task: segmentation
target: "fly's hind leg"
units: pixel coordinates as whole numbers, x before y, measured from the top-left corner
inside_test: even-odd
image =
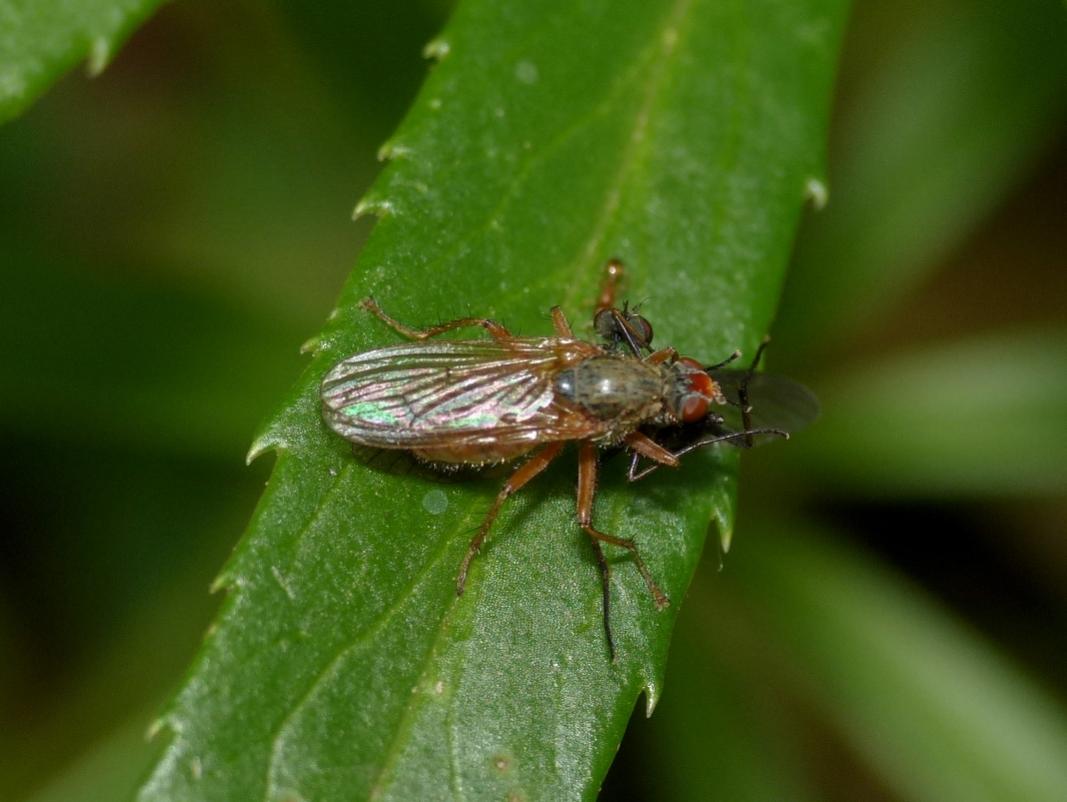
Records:
[[[513,335],[501,324],[491,319],[472,317],[458,319],[424,329],[415,329],[401,323],[385,313],[373,299],[368,297],[360,301],[360,306],[375,316],[403,336],[416,340],[424,340],[455,329],[467,327],[482,327],[495,339],[507,339]]]
[[[559,442],[550,444],[532,456],[515,470],[498,493],[477,532],[471,541],[458,573],[456,587],[457,595],[463,595],[471,562],[479,551],[485,540],[493,523],[504,503],[510,496],[546,469],[562,450],[565,443]]]
[[[611,661],[615,663],[616,655],[613,636],[610,625],[610,588],[611,574],[610,565],[607,561],[599,541],[592,537],[590,541],[600,570],[602,585],[602,599],[603,619],[605,634]]]
[[[634,562],[655,602],[657,609],[663,609],[669,605],[669,600],[653,579],[651,573],[640,556],[637,545],[631,540],[601,532],[592,526],[592,512],[596,486],[597,468],[597,452],[595,443],[587,442],[581,446],[579,457],[578,491],[577,500],[579,525],[593,541],[595,550],[598,554],[604,588],[604,623],[609,642],[609,648],[614,656],[614,645],[611,640],[609,598],[610,573],[600,547],[601,541],[627,549],[632,555]]]

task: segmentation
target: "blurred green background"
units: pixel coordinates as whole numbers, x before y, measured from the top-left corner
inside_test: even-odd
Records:
[[[745,455],[739,524],[729,558],[710,552],[682,613],[661,708],[649,722],[637,712],[603,798],[840,799],[1052,799],[1067,760],[1067,545],[1062,534],[1067,501],[1067,39],[1062,5],[1052,0],[1015,3],[940,1],[859,4],[846,41],[831,145],[830,204],[805,221],[770,357],[772,369],[804,379],[824,399],[824,419],[790,443]],[[270,465],[243,466],[251,435],[301,369],[299,346],[323,321],[371,223],[349,221],[350,211],[377,171],[376,149],[398,122],[426,70],[419,51],[446,19],[448,3],[212,3],[184,0],[162,7],[97,80],[75,71],[0,134],[0,226],[5,283],[0,298],[0,429],[4,441],[0,583],[0,785],[3,799],[122,799],[156,753],[143,735],[158,706],[177,685],[218,602],[206,589],[245,525]]]

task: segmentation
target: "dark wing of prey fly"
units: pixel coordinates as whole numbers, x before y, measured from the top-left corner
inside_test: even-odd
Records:
[[[747,390],[748,402],[751,407],[751,425],[755,428],[773,428],[795,433],[811,424],[820,414],[820,405],[813,393],[805,386],[791,379],[776,374],[754,373],[747,379]],[[713,410],[724,418],[725,428],[734,431],[742,430],[740,393],[748,372],[743,370],[720,369],[709,371],[728,403]]]
[[[330,428],[352,442],[377,448],[404,449],[459,448],[489,443],[497,446],[518,445],[590,436],[589,419],[557,404],[553,381],[560,365],[583,354],[591,345],[580,341],[538,338],[513,338],[506,341],[486,340],[435,341],[405,343],[358,354],[337,364],[325,377],[321,386],[325,418]]]
[[[788,378],[774,374],[757,373],[751,374],[746,370],[717,369],[709,371],[728,403],[712,407],[708,417],[702,421],[657,429],[649,428],[642,430],[661,445],[674,452],[691,449],[697,444],[716,437],[744,431],[748,428],[765,430],[769,429],[795,433],[811,424],[819,416],[820,406],[813,393],[805,386]],[[734,438],[722,442],[742,449],[780,440],[779,436],[765,433],[754,435],[750,438]],[[742,386],[747,384],[746,393],[750,408],[749,427],[745,426],[742,411]]]

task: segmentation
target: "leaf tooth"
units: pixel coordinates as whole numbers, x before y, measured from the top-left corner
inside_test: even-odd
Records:
[[[391,214],[395,213],[395,207],[393,203],[387,199],[383,198],[376,198],[372,196],[366,196],[356,206],[352,215],[352,220],[357,220],[368,214],[375,215],[379,220]]]
[[[106,37],[101,35],[93,38],[90,45],[87,63],[87,72],[90,77],[98,77],[109,64],[113,54],[111,43]]]
[[[234,587],[234,577],[226,566],[215,578],[210,585],[209,592],[212,594]],[[209,628],[207,634],[209,637],[213,632],[214,622]]]
[[[827,204],[829,197],[829,191],[827,185],[823,179],[815,176],[811,176],[805,181],[804,192],[805,200],[809,202],[816,211],[822,210]]]
[[[409,157],[413,150],[408,146],[392,140],[388,140],[379,147],[377,154],[377,159],[382,162],[389,161],[396,159]]]
[[[146,729],[144,736],[146,741],[154,740],[165,728],[177,734],[179,728],[176,725],[174,718],[171,714],[164,714],[155,718]]]
[[[283,450],[288,447],[289,443],[283,438],[281,433],[276,427],[270,427],[254,439],[246,456],[246,465],[249,465],[262,454],[268,451],[274,451]]]
[[[657,706],[661,693],[660,685],[653,680],[646,679],[642,689],[645,697],[646,705],[646,718],[651,718],[655,708]]]
[[[438,62],[442,61],[450,52],[451,47],[449,42],[443,38],[434,38],[425,45],[422,52],[424,58],[432,59]]]

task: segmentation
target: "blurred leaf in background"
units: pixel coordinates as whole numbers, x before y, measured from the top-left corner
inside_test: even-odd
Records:
[[[255,427],[302,367],[298,347],[327,311],[368,227],[349,220],[353,204],[376,170],[375,151],[406,106],[425,70],[418,51],[443,22],[444,9],[427,3],[393,10],[339,3],[318,4],[312,16],[299,5],[177,3],[164,7],[98,79],[74,72],[22,117],[0,129],[0,227],[6,287],[0,295],[0,353],[6,368],[0,388],[0,427],[5,445],[0,611],[0,785],[6,798],[20,798],[70,764],[45,797],[72,799],[61,789],[80,786],[83,798],[118,799],[131,793],[155,747],[142,740],[147,724],[180,677],[217,602],[206,592],[262,489],[267,466],[244,467],[244,456]],[[327,33],[364,46],[319,48]]]
[[[1067,290],[1064,272],[1067,157],[1067,19],[1058,3],[939,3],[858,5],[845,51],[831,158],[830,205],[803,229],[769,356],[773,370],[801,375],[819,390],[824,415],[817,425],[776,454],[754,453],[744,464],[737,544],[718,573],[706,569],[677,635],[675,651],[691,658],[672,662],[664,702],[651,722],[635,722],[617,766],[628,766],[647,752],[655,756],[643,787],[670,789],[671,798],[714,799],[728,781],[736,783],[721,798],[1056,800],[1067,786],[1062,755],[1067,754],[1066,550],[1062,522],[1067,509],[1067,396],[1063,363]],[[769,754],[755,770],[735,753],[753,741],[746,755]],[[902,578],[901,571],[925,585],[925,594]],[[890,566],[876,569],[866,551]]]
[[[93,76],[101,73],[129,33],[156,9],[162,0],[79,0],[72,2],[57,0],[1,0],[0,5],[0,123],[10,119],[25,108],[71,65],[87,59],[87,71]]]
[[[1063,349],[1065,333],[1067,35],[1062,4],[1049,0],[1014,3],[940,1],[858,4],[848,38],[831,153],[830,203],[804,230],[769,357],[774,371],[796,374],[818,390],[826,408],[820,425],[786,445],[745,456],[737,537],[722,570],[710,554],[682,611],[662,703],[649,722],[637,711],[603,798],[782,799],[1057,799],[1064,782],[1067,594]],[[189,1],[163,7],[95,81],[75,72],[0,133],[0,235],[6,283],[0,297],[0,425],[5,447],[0,576],[0,782],[6,799],[125,799],[156,752],[140,735],[185,668],[217,601],[205,592],[259,495],[267,469],[242,467],[248,439],[303,365],[296,349],[329,309],[369,226],[346,219],[374,170],[374,153],[406,109],[426,69],[416,54],[446,19],[443,4],[206,4]],[[84,57],[93,40],[76,32],[46,60],[52,73]],[[3,110],[11,115],[46,85],[36,77]],[[0,3],[2,27],[19,3]],[[134,16],[106,34],[121,40]]]

